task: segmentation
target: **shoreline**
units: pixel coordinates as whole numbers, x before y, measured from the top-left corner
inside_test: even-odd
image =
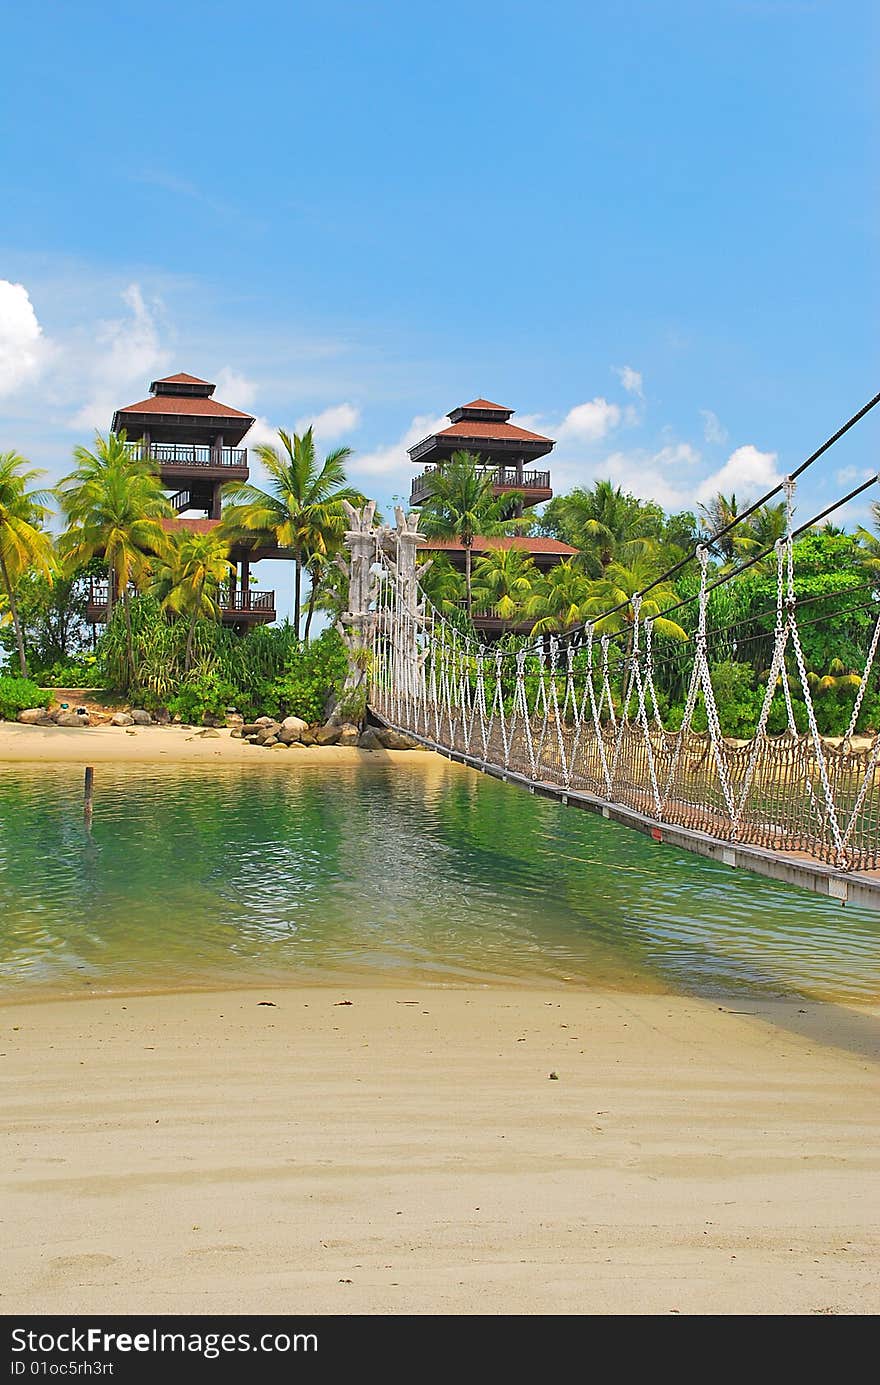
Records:
[[[229,728],[221,728],[209,736],[203,734],[208,728],[175,725],[125,728],[108,725],[82,728],[28,726],[13,722],[0,722],[0,763],[49,764],[166,763],[170,764],[205,763],[266,765],[291,762],[310,765],[353,764],[375,762],[395,763],[409,759],[423,764],[437,759],[433,751],[417,749],[403,751],[335,746],[303,746],[265,750],[232,736]]]
[[[584,990],[345,985],[337,984],[120,997],[94,996],[0,1009],[0,1066],[7,1116],[1,1142],[8,1253],[0,1284],[3,1312],[203,1312],[601,1314],[874,1313],[880,1306],[875,1269],[880,1230],[871,1191],[880,1168],[880,1115],[876,1104],[877,1016],[846,1017],[835,1007],[801,1003],[810,1033],[781,1025],[780,1006],[729,1007],[674,995],[628,995]]]

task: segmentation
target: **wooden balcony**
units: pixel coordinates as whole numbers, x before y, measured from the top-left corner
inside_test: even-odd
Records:
[[[552,498],[549,471],[523,470],[513,467],[480,467],[476,469],[479,476],[493,478],[493,493],[496,497],[513,490],[520,490],[525,498],[524,503],[529,506],[545,502]],[[411,482],[410,504],[417,506],[425,503],[431,493],[433,477],[439,469],[435,466],[429,466]]]
[[[170,443],[153,442],[149,443],[134,442],[126,444],[126,450],[132,457],[147,458],[155,465],[163,484],[170,486],[191,478],[199,480],[243,481],[248,479],[249,472],[246,448],[218,447],[206,444]]]
[[[274,591],[262,591],[248,587],[230,592],[226,589],[221,590],[219,602],[220,617],[223,624],[244,626],[274,622],[276,615]],[[85,619],[92,625],[103,624],[107,619],[109,588],[107,579],[91,579]]]

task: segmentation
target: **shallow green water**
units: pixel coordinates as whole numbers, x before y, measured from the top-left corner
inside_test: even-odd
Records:
[[[0,995],[37,989],[71,991],[309,980],[338,973],[382,980],[394,975],[447,981],[509,979],[542,982],[563,979],[641,990],[682,989],[710,995],[796,995],[874,1002],[880,995],[880,914],[846,907],[649,842],[637,833],[437,760],[426,765],[297,766],[293,763],[225,769],[97,766],[93,830],[86,832],[81,813],[82,771],[77,767],[3,767],[0,776]]]

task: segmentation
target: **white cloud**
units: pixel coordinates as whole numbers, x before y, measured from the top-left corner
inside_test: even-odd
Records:
[[[594,442],[602,440],[620,424],[622,416],[621,407],[601,397],[597,397],[590,401],[573,407],[565,417],[557,432],[557,438],[560,443],[571,442]]]
[[[627,364],[622,367],[614,368],[614,372],[619,378],[624,390],[640,399],[644,399],[643,388],[643,375]]]
[[[147,305],[139,285],[133,283],[120,295],[128,311],[124,318],[100,322],[94,332],[95,348],[89,359],[87,401],[68,422],[72,429],[99,429],[105,432],[109,428],[114,409],[144,397],[150,380],[170,368],[169,351],[161,342],[157,320],[162,306],[157,300]]]
[[[876,474],[870,469],[861,468],[854,466],[847,466],[835,472],[835,480],[840,485],[852,488],[859,483],[867,480]]]
[[[690,444],[685,442],[666,445],[652,456],[652,463],[663,468],[671,468],[683,465],[691,466],[697,464],[701,459],[701,453]]]
[[[360,425],[360,410],[348,402],[328,407],[318,414],[305,416],[296,422],[295,431],[301,435],[310,425],[313,429],[316,441],[323,445],[337,442],[341,443]]]
[[[705,479],[698,487],[696,493],[697,500],[702,503],[718,492],[727,495],[735,493],[739,501],[751,501],[780,482],[782,478],[776,467],[777,454],[773,452],[763,452],[750,443],[736,449],[721,468]]]
[[[258,393],[258,387],[256,383],[242,375],[230,367],[224,366],[216,375],[216,386],[215,397],[222,402],[245,412],[251,407]]]
[[[760,451],[750,444],[736,449],[722,466],[701,480],[685,475],[684,469],[697,467],[701,460],[700,452],[686,441],[666,445],[656,451],[646,449],[618,450],[591,464],[586,472],[582,462],[575,468],[570,460],[553,465],[554,490],[559,494],[575,485],[591,485],[598,479],[606,479],[641,498],[656,501],[669,512],[692,510],[718,492],[728,494],[733,491],[741,502],[751,501],[782,480],[775,467],[776,453]]]
[[[703,429],[705,441],[711,444],[724,444],[728,438],[728,432],[714,412],[708,409],[701,409],[700,414],[703,420]]]
[[[365,478],[380,477],[408,491],[410,479],[417,473],[408,456],[406,449],[449,424],[445,417],[438,418],[427,414],[415,417],[403,435],[395,442],[362,455],[357,453],[352,459],[349,470],[353,479],[360,481]]]
[[[27,290],[22,284],[0,279],[0,396],[11,395],[39,372],[48,348]]]

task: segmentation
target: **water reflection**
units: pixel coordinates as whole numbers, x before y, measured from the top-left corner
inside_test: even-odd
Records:
[[[82,825],[81,771],[73,767],[8,767],[0,782],[0,988],[167,986],[305,978],[338,970],[375,975],[415,973],[438,979],[576,979],[603,986],[649,989],[685,987],[708,994],[797,994],[873,1001],[880,995],[879,914],[853,909],[653,843],[619,826],[482,777],[440,759],[393,768],[385,763],[167,768],[99,767],[91,834]]]

